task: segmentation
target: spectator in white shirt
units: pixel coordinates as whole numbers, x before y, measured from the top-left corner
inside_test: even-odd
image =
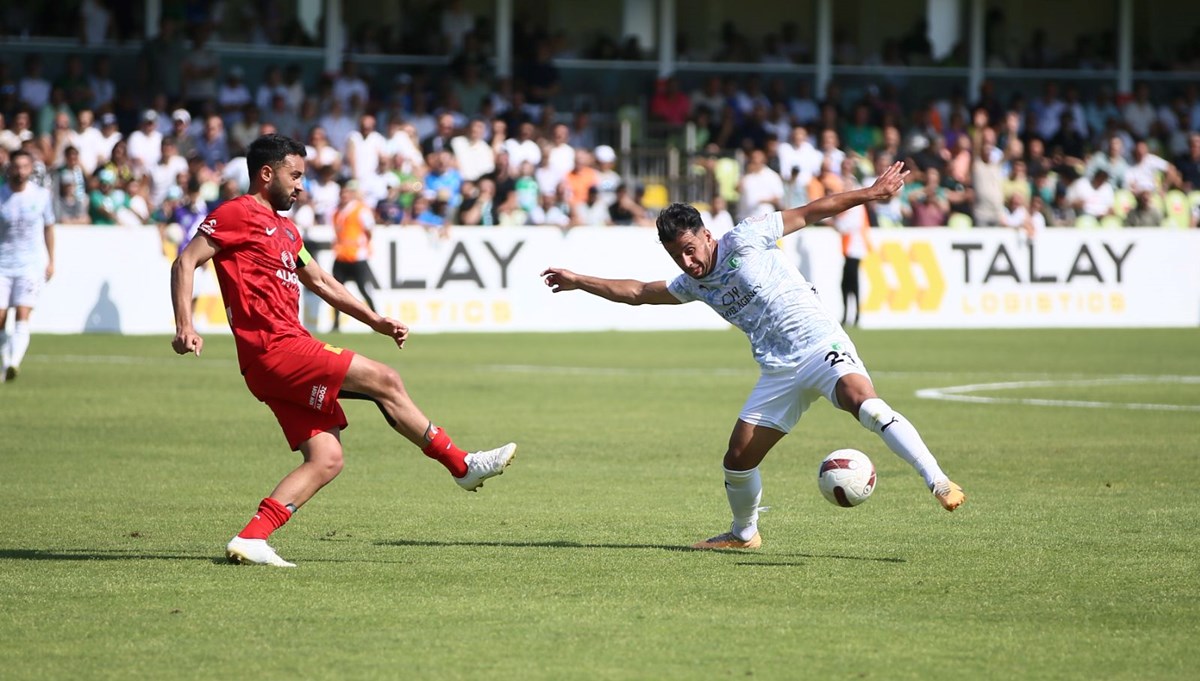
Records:
[[[365,114],[360,117],[358,129],[348,135],[346,154],[346,159],[352,178],[358,181],[362,199],[370,206],[374,206],[387,195],[387,187],[380,173],[386,162],[388,141],[376,130],[377,123],[374,115]]]
[[[611,225],[611,218],[608,204],[601,199],[597,187],[593,186],[588,189],[585,201],[574,206],[572,220],[573,226],[606,226]]]
[[[162,135],[157,129],[159,118],[158,112],[152,109],[146,109],[141,117],[139,129],[130,134],[128,148],[130,158],[133,165],[138,171],[144,173],[158,163],[162,150]]]
[[[176,144],[173,138],[168,137],[161,140],[160,152],[154,165],[148,167],[147,174],[149,178],[150,198],[153,205],[158,206],[164,201],[171,187],[183,188],[179,181],[180,175],[188,172],[188,165],[186,160],[178,154]]]
[[[1115,195],[1113,187],[1108,181],[1108,172],[1103,168],[1097,168],[1090,177],[1082,176],[1069,185],[1066,198],[1076,212],[1086,214],[1098,218],[1104,217],[1112,213],[1115,201]]]
[[[450,145],[456,160],[461,175],[465,181],[476,181],[481,177],[494,171],[495,167],[495,154],[491,146],[484,138],[486,131],[485,123],[479,119],[473,119],[468,126],[466,135],[454,137]]]
[[[306,148],[306,160],[313,174],[319,177],[325,168],[330,168],[335,176],[342,167],[342,153],[331,144],[324,128],[318,125],[311,130]],[[321,214],[319,205],[317,213]]]
[[[736,226],[727,208],[727,203],[724,197],[718,193],[713,196],[710,202],[709,209],[700,212],[703,223],[710,231],[714,239],[718,239]]]
[[[1141,192],[1159,192],[1162,186],[1161,178],[1174,170],[1172,165],[1164,159],[1154,154],[1150,153],[1148,144],[1146,140],[1139,139],[1134,146],[1133,154],[1134,162],[1125,173],[1124,177],[1125,187],[1136,193]]]
[[[820,172],[824,158],[823,154],[814,147],[810,141],[807,129],[803,126],[797,125],[792,128],[788,141],[780,144],[777,152],[779,163],[780,173],[784,179],[797,183],[801,187],[806,187],[809,181]]]
[[[552,172],[558,175],[560,182],[575,166],[575,150],[569,143],[570,130],[567,125],[560,123],[554,125],[552,129],[552,143],[548,152],[548,165]]]
[[[598,199],[607,206],[611,206],[616,197],[616,190],[623,182],[622,177],[615,169],[617,159],[615,151],[610,145],[598,145],[593,152],[597,164],[595,185],[598,190]]]
[[[541,164],[542,156],[541,147],[533,140],[534,128],[532,122],[522,122],[518,128],[518,137],[505,140],[504,146],[509,156],[509,171],[515,173],[520,169],[522,163],[529,162],[535,167]]]
[[[100,151],[101,154],[100,161],[101,165],[105,163],[112,157],[112,150],[118,142],[123,139],[123,135],[119,132],[117,119],[114,113],[106,113],[101,116],[100,125],[101,140]]]
[[[1002,225],[1016,230],[1024,239],[1033,240],[1045,229],[1046,225],[1045,217],[1040,210],[1033,210],[1026,203],[1025,195],[1018,192],[1009,196],[1006,202],[1004,214],[1002,218]]]
[[[424,166],[424,158],[417,142],[415,128],[400,118],[393,118],[389,123],[389,132],[386,152],[391,168],[406,174],[418,173]]]
[[[739,219],[743,220],[751,216],[768,214],[783,208],[784,188],[781,176],[766,165],[766,156],[762,150],[755,149],[751,152],[746,164],[746,171],[739,183],[738,189],[740,194]]]

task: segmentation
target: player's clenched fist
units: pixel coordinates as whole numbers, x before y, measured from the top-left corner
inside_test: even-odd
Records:
[[[184,355],[193,351],[198,357],[201,353],[204,342],[202,337],[193,331],[179,331],[176,335],[172,342],[172,347],[177,354]]]

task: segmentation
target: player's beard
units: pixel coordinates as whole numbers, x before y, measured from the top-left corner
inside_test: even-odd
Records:
[[[269,188],[268,195],[268,199],[273,209],[277,211],[285,211],[290,210],[296,199],[293,193],[289,191],[280,182],[272,182]]]

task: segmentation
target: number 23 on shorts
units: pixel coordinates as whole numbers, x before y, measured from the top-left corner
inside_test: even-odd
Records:
[[[858,366],[858,362],[852,354],[844,349],[841,343],[836,342],[831,345],[831,350],[824,356],[824,360],[828,362],[831,367],[844,362],[848,362]]]

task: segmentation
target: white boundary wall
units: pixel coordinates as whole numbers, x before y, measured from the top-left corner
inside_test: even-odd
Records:
[[[862,278],[864,328],[1098,327],[1200,326],[1200,230],[1047,230],[1032,247],[1007,230],[906,229],[872,231],[875,253],[864,262]],[[374,297],[382,312],[407,322],[415,333],[451,331],[540,331],[694,329],[726,329],[724,320],[701,304],[636,308],[610,303],[579,292],[552,294],[543,284],[539,273],[552,264],[610,278],[669,279],[678,271],[657,242],[655,230],[639,228],[577,228],[565,234],[554,228],[457,228],[447,240],[433,238],[420,228],[394,227],[377,230],[372,266],[381,287]],[[77,333],[82,331],[168,334],[174,331],[169,292],[169,263],[154,229],[63,227],[56,228],[56,276],[46,287],[32,319],[34,332]],[[782,248],[817,286],[830,309],[839,316],[842,261],[838,236],[829,229],[815,227],[783,241]],[[211,271],[198,273],[197,327],[203,332],[227,331],[223,308]],[[332,314],[325,304],[305,299],[304,318],[311,329],[328,330]],[[332,255],[327,249],[316,256],[328,268]],[[318,231],[307,238],[311,243],[329,235]],[[346,330],[366,330],[352,319]]]

